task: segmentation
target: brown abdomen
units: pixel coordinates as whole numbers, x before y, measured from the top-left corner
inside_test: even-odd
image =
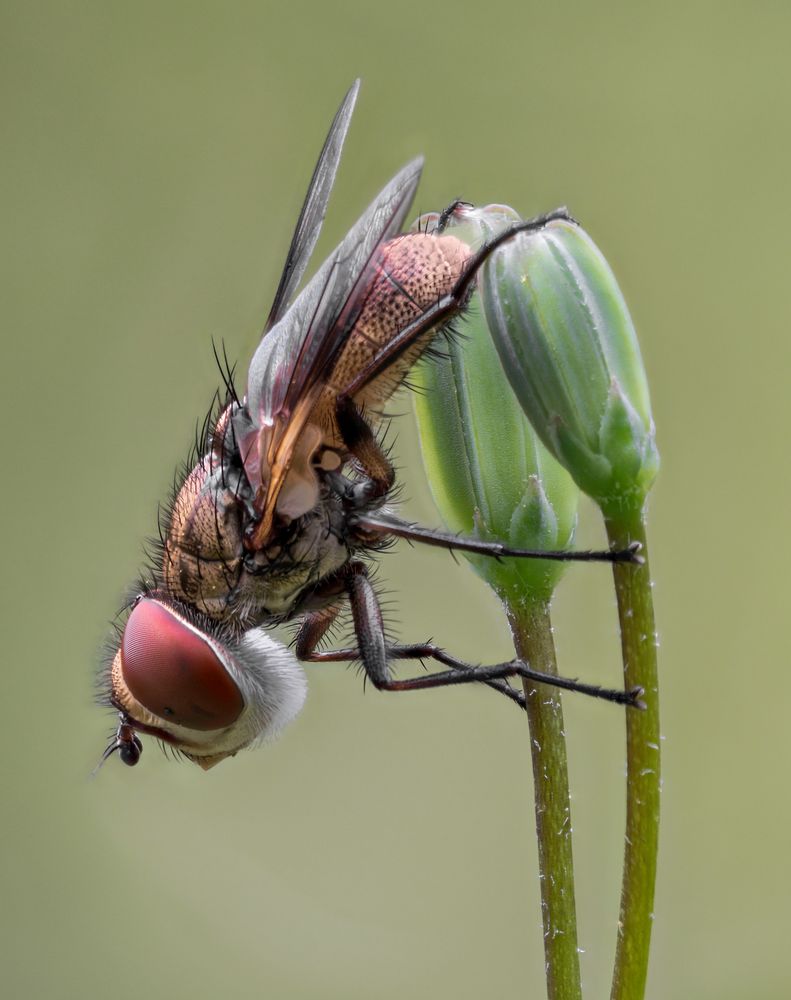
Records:
[[[358,320],[332,372],[316,409],[316,421],[326,431],[328,444],[340,445],[334,418],[335,401],[372,362],[376,355],[402,331],[451,290],[471,253],[469,246],[452,236],[438,236],[419,233],[401,236],[384,244]],[[354,397],[356,402],[365,408],[370,419],[385,404],[429,344],[437,329],[433,327],[415,339]]]

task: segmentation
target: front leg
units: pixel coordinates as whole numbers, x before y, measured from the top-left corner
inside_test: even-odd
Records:
[[[392,678],[388,664],[389,651],[386,643],[380,607],[364,564],[352,561],[346,569],[346,583],[359,649],[335,651],[328,654],[315,653],[308,649],[307,635],[310,630],[320,629],[312,649],[330,625],[306,622],[300,634],[305,633],[301,647],[309,659],[342,659],[357,658],[346,654],[358,654],[366,674],[377,689],[389,691],[418,690],[474,682],[481,682],[491,686],[502,684],[506,678],[517,676],[556,687],[579,692],[594,697],[642,709],[642,689],[637,688],[627,691],[604,688],[575,680],[534,671],[520,659],[489,666],[471,666],[431,646],[395,647],[407,650],[433,649],[429,655],[450,666],[449,670],[402,680]],[[300,639],[296,648],[300,656]]]
[[[320,651],[317,647],[341,612],[339,604],[306,614],[295,639],[295,653],[302,661],[318,663],[362,661],[367,675],[373,679],[360,648],[354,647]],[[421,660],[434,659],[459,671],[474,670],[472,666],[451,656],[435,644],[427,642],[407,645],[403,644],[385,646],[386,660],[407,659]],[[524,695],[510,686],[506,680],[496,679],[484,683],[513,701],[522,708],[526,707]],[[380,611],[377,616],[384,645],[384,632]],[[352,564],[352,567],[361,567],[363,574],[366,568],[360,564]]]

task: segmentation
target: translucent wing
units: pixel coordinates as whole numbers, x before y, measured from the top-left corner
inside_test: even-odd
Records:
[[[315,384],[321,383],[346,340],[364,299],[373,260],[380,245],[401,231],[419,181],[423,160],[417,159],[406,166],[384,188],[318,271],[283,320],[286,330],[284,338],[291,351],[289,362],[279,367],[279,378],[261,377],[256,370],[256,356],[252,359],[248,379],[248,404],[256,406],[261,422],[266,423],[295,411]]]
[[[311,444],[300,438],[336,360],[346,342],[364,301],[378,248],[402,229],[420,177],[423,159],[416,159],[400,171],[383,189],[278,322],[261,341],[248,370],[246,405],[234,418],[234,426],[249,481],[256,492],[255,508],[263,520],[255,535],[265,537],[271,526],[275,505],[297,449]]]
[[[337,171],[343,147],[360,86],[359,78],[353,84],[346,95],[332,123],[312,176],[307,193],[291,242],[281,277],[265,327],[265,332],[275,325],[284,313],[303,275],[318,238],[325,216],[327,206]]]

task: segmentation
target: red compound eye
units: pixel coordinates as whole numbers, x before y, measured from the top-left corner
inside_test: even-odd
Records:
[[[123,677],[131,693],[144,707],[157,716],[194,730],[205,731],[223,728],[233,723],[240,715],[244,705],[240,691],[207,639],[180,619],[170,610],[156,600],[144,598],[135,605],[126,624],[121,647],[121,662]]]

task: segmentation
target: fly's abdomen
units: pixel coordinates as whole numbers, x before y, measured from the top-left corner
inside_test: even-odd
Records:
[[[381,249],[375,273],[367,289],[361,313],[333,370],[318,407],[324,428],[334,425],[334,403],[352,381],[372,363],[377,354],[430,307],[451,291],[471,253],[469,246],[456,238],[419,233],[402,236],[388,242]],[[355,401],[370,411],[379,409],[399,386],[437,332],[435,327],[414,340],[355,396]]]

